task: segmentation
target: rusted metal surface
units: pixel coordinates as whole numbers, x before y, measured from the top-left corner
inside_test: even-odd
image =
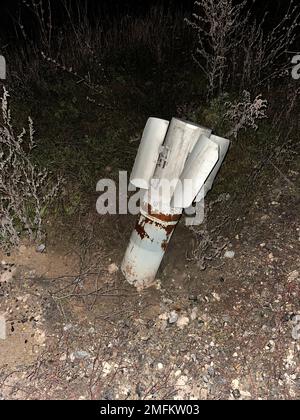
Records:
[[[164,214],[160,212],[158,212],[153,208],[152,208],[151,204],[148,203],[147,206],[148,215],[153,217],[161,221],[166,222],[175,222],[179,220],[181,216],[181,213],[175,214]]]
[[[163,257],[173,233],[181,216],[180,214],[173,215],[169,214],[153,213],[149,215],[141,213],[131,237],[129,245],[125,254],[121,268],[124,275],[129,283],[134,285],[139,289],[149,287],[155,282],[155,278]]]

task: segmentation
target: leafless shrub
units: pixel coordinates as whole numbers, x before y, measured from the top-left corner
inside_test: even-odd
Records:
[[[247,35],[243,39],[240,63],[242,66],[242,86],[247,87],[254,84],[259,85],[265,84],[278,77],[283,76],[289,73],[288,69],[290,66],[289,59],[285,56],[295,41],[300,23],[300,10],[299,5],[296,5],[294,0],[289,0],[286,12],[276,25],[268,31],[264,30],[264,26],[268,16],[267,13],[260,22],[255,21],[247,25],[246,31]]]
[[[233,88],[240,87],[246,89],[254,85],[260,85],[277,77],[284,74],[289,65],[289,60],[284,57],[295,41],[300,23],[300,9],[294,0],[289,0],[286,13],[273,28],[265,30],[267,14],[259,21],[251,19],[251,4],[256,3],[245,0],[241,0],[237,4],[232,0],[200,0],[195,2],[195,10],[192,20],[186,20],[197,36],[197,48],[194,56],[195,60],[207,78],[209,94],[224,92],[230,81]]]
[[[262,119],[267,118],[266,112],[268,104],[267,100],[262,99],[262,95],[258,95],[254,100],[251,99],[251,95],[249,91],[244,91],[242,101],[238,102],[227,102],[228,111],[226,112],[225,116],[234,124],[232,129],[226,134],[226,137],[230,137],[234,135],[236,139],[238,134],[240,130],[249,128],[252,129],[257,130],[258,128],[257,122]]]
[[[58,194],[62,180],[59,179],[52,183],[50,175],[46,169],[36,167],[31,158],[31,153],[35,146],[33,120],[29,117],[28,130],[23,129],[19,135],[15,135],[8,102],[9,95],[5,87],[1,102],[2,110],[2,119],[0,127],[0,245],[4,247],[10,247],[18,244],[21,236],[24,232],[31,240],[40,240],[42,236],[42,224],[44,215],[47,208],[51,202]]]
[[[200,0],[195,2],[195,11],[193,14],[193,21],[186,19],[187,23],[191,26],[196,33],[197,37],[197,47],[195,56],[193,57],[206,76],[208,83],[208,92],[210,95],[216,91],[221,91],[227,78],[228,72],[228,59],[240,45],[243,41],[244,29],[249,19],[249,14],[245,13],[245,9],[247,4],[247,0],[243,0],[240,4],[234,5],[233,0]]]

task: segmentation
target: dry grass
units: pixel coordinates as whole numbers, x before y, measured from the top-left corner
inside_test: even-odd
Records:
[[[2,98],[2,120],[0,126],[0,240],[1,246],[6,247],[14,246],[19,243],[21,235],[25,233],[30,239],[41,241],[43,221],[47,207],[58,194],[60,188],[61,180],[51,182],[51,177],[47,170],[36,166],[31,159],[31,154],[36,144],[34,140],[34,129],[32,120],[29,116],[27,131],[24,127],[20,134],[15,134],[11,114],[8,103],[9,94],[5,88]]]

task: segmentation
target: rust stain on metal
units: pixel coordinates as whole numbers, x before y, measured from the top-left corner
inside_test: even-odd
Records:
[[[169,241],[171,235],[175,229],[176,225],[170,225],[168,226],[162,227],[166,232],[166,239],[162,242],[161,246],[164,252],[165,251],[166,251]]]
[[[139,220],[136,225],[135,230],[142,240],[146,238],[151,241],[153,240],[148,234],[145,230],[145,225],[153,225],[157,228],[160,229],[166,233],[166,239],[162,241],[161,247],[163,251],[166,251],[169,241],[170,237],[175,229],[177,223],[166,225],[159,222],[171,223],[169,222],[178,222],[182,214],[176,215],[156,213],[152,210],[150,203],[148,206],[149,215],[156,218],[157,221],[150,219],[146,217],[141,221]]]
[[[135,227],[135,229],[139,236],[140,236],[142,240],[145,238],[151,239],[145,230],[145,226],[146,222],[143,222],[141,223],[138,221]]]
[[[174,230],[176,226],[177,225],[167,225],[169,226],[165,226],[163,227],[166,232],[167,236],[170,236],[171,234]]]
[[[181,214],[167,214],[159,213],[154,210],[150,204],[148,204],[148,214],[158,219],[159,220],[166,222],[179,221]]]
[[[143,222],[138,221],[135,227],[135,229],[138,234],[141,238],[142,239],[146,238],[150,240],[152,240],[148,234],[145,230],[145,225],[147,224],[151,224],[165,231],[167,235],[167,237],[169,237],[173,231],[175,229],[176,225],[169,225],[165,226],[153,220],[149,219],[146,218],[146,219],[142,221]],[[156,216],[162,217],[158,220],[167,221],[162,219],[165,217],[173,217],[175,216],[171,215],[156,214]],[[178,221],[180,219],[181,215],[176,215],[176,219],[174,219],[174,221]]]

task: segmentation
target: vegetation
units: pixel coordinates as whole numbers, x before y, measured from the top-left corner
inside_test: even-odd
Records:
[[[74,7],[74,2],[63,1],[62,13],[68,23],[63,25],[55,21],[51,2],[30,0],[22,2],[22,10],[27,12],[36,23],[34,34],[23,21],[21,12],[19,20],[15,22],[18,42],[7,45],[4,39],[0,43],[0,54],[5,55],[9,64],[8,77],[4,83],[3,111],[7,112],[6,101],[9,93],[13,99],[11,105],[17,131],[21,129],[30,114],[34,122],[37,147],[33,148],[33,122],[29,126],[29,143],[22,152],[12,156],[32,172],[37,170],[38,186],[44,197],[42,204],[34,194],[34,201],[25,202],[20,216],[16,208],[10,206],[16,196],[3,201],[3,194],[10,189],[11,184],[1,185],[1,220],[6,220],[9,211],[9,230],[6,223],[1,225],[1,242],[15,244],[21,234],[28,234],[32,238],[35,231],[40,238],[46,217],[77,217],[90,207],[97,181],[103,176],[116,177],[119,170],[130,170],[138,147],[138,140],[146,120],[151,115],[163,118],[182,117],[213,128],[232,139],[232,149],[224,169],[224,176],[215,189],[215,194],[228,193],[241,197],[237,207],[244,203],[242,196],[246,182],[252,182],[270,170],[285,174],[285,167],[297,152],[299,145],[297,134],[299,127],[299,84],[290,76],[288,49],[294,47],[299,20],[299,9],[291,2],[282,18],[271,28],[265,29],[267,19],[255,20],[251,2],[243,1],[236,7],[231,0],[202,0],[195,3],[195,14],[191,16],[157,7],[153,8],[144,16],[124,16],[119,19],[96,22],[89,16],[88,3]],[[16,139],[24,138],[12,134],[3,141],[7,123],[4,119],[1,123],[1,155],[10,138],[12,146],[19,147]],[[11,194],[21,195],[17,190],[24,184],[16,177]],[[57,177],[65,180],[64,188],[58,189]],[[31,189],[34,184],[27,182],[25,169],[25,182]],[[220,11],[223,21],[215,19]],[[50,201],[55,205],[48,212]],[[2,178],[4,183],[12,178]],[[45,184],[48,192],[44,193]]]

